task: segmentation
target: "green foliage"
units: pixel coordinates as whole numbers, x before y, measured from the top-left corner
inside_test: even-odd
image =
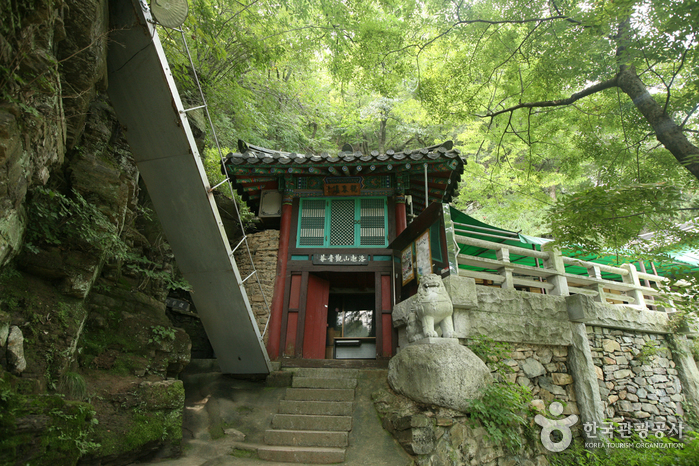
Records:
[[[100,448],[96,453],[101,457],[115,455],[134,450],[145,444],[156,441],[160,442],[167,441],[178,443],[182,438],[182,418],[181,411],[175,410],[167,412],[160,411],[152,412],[140,412],[136,410],[129,414],[128,426],[123,435],[115,435],[107,431],[105,427],[100,427],[97,432],[97,436],[102,439]]]
[[[234,448],[229,454],[235,457],[240,458],[250,458],[255,454],[251,451],[238,448]]]
[[[87,396],[87,385],[85,379],[78,373],[67,371],[62,375],[58,386],[58,390],[70,399],[81,401]]]
[[[25,247],[32,252],[37,252],[37,245],[44,244],[57,247],[67,242],[73,248],[97,251],[103,258],[122,258],[126,256],[128,248],[121,238],[115,225],[93,204],[84,199],[77,191],[73,191],[71,198],[56,191],[45,187],[38,187],[33,190],[27,211],[28,221]]]
[[[658,342],[655,340],[648,340],[643,346],[639,352],[635,355],[635,359],[644,364],[648,364],[652,362],[653,358],[658,352]]]
[[[669,308],[674,308],[681,320],[689,316],[699,317],[699,273],[688,273],[679,269],[672,280],[658,283],[659,288],[662,293],[661,298],[661,304]]]
[[[694,338],[691,342],[691,346],[690,347],[692,355],[695,360],[695,361],[699,361],[699,339]]]
[[[599,186],[560,198],[550,211],[550,228],[557,241],[566,245],[578,246],[587,252],[596,253],[604,253],[611,247],[612,251],[627,250],[635,250],[639,252],[654,250],[662,251],[665,246],[676,248],[684,244],[697,244],[697,234],[680,230],[676,225],[682,218],[678,206],[683,205],[684,197],[681,187],[669,185],[666,181],[657,183],[632,185],[619,187]],[[642,240],[638,237],[648,225],[653,225],[657,234],[650,240]]]
[[[81,457],[94,451],[100,446],[93,439],[95,428],[98,424],[93,407],[86,403],[66,401],[61,397],[48,395],[40,396],[19,394],[10,384],[8,373],[5,378],[0,380],[0,458],[33,458],[28,464],[56,464],[75,465]],[[26,416],[47,420],[46,426],[39,437],[16,430],[17,419]]]
[[[681,403],[684,411],[683,421],[686,423],[686,428],[696,434],[699,430],[699,415],[697,415],[697,407],[692,403],[688,401],[684,401]]]
[[[128,251],[123,258],[123,267],[139,274],[144,277],[143,286],[150,280],[162,282],[166,288],[171,290],[180,289],[190,291],[191,287],[185,279],[177,276],[174,271],[164,270],[161,265],[151,260],[145,256]]]
[[[562,107],[560,101],[595,84],[615,79],[621,65],[633,64],[653,99],[684,128],[691,144],[698,145],[695,110],[699,100],[695,30],[696,2],[567,2],[494,0],[489,2],[398,1],[312,2],[297,0],[281,3],[265,0],[247,6],[219,0],[194,0],[184,28],[222,146],[234,147],[238,138],[266,147],[301,152],[336,151],[345,141],[362,150],[421,147],[451,138],[469,160],[456,204],[484,221],[526,234],[553,235],[560,241],[593,251],[626,250],[633,254],[651,247],[661,255],[677,243],[697,241],[671,227],[692,217],[696,204],[697,182],[666,149],[654,143],[654,129],[636,107],[636,103],[614,85]],[[163,43],[185,100],[199,105],[191,68],[178,35],[164,29]],[[206,149],[204,159],[211,182],[220,179],[218,154],[210,158]],[[627,244],[641,232],[658,231],[653,243]],[[549,101],[549,105],[529,107],[525,103]]]
[[[512,348],[510,344],[505,342],[496,341],[486,335],[477,335],[472,337],[466,342],[469,349],[488,365],[490,369],[495,371],[499,374],[505,373],[509,373],[513,371],[512,367],[504,363],[504,360],[509,359],[511,354]]]
[[[57,309],[55,314],[57,318],[63,329],[68,329],[73,322],[73,324],[77,323],[76,320],[75,315],[78,311],[74,307],[69,304],[65,302],[58,302],[56,306]]]
[[[660,305],[666,308],[675,310],[669,321],[674,337],[670,342],[675,353],[685,351],[677,345],[674,338],[681,338],[683,333],[692,332],[699,326],[699,274],[680,271],[674,279],[659,283],[659,288],[662,292],[658,299]],[[689,349],[697,360],[699,353],[699,340],[689,341]]]
[[[683,441],[665,437],[661,438],[649,437],[644,440],[635,435],[627,439],[613,439],[609,442],[619,445],[632,444],[627,448],[617,447],[597,450],[593,452],[584,449],[580,443],[574,444],[563,452],[546,456],[552,466],[695,466],[699,455],[699,439],[695,432],[686,432]],[[652,443],[667,444],[667,448],[640,448],[633,445],[639,443],[651,444]],[[683,448],[668,446],[682,444]]]
[[[505,381],[501,375],[513,372],[513,368],[504,362],[511,357],[512,348],[510,344],[496,341],[485,335],[478,335],[468,339],[467,346],[499,376],[500,381],[486,387],[480,400],[471,400],[469,413],[472,420],[480,421],[492,442],[502,445],[511,452],[517,452],[524,446],[525,442],[533,438],[533,430],[529,419],[535,414],[531,405],[532,397],[530,390],[526,387]]]
[[[534,414],[531,406],[532,396],[528,388],[517,384],[507,383],[494,383],[484,388],[482,400],[471,400],[469,413],[472,420],[480,421],[492,442],[502,445],[511,452],[516,452],[523,447],[527,438],[531,438],[533,430],[528,420]]]
[[[99,448],[99,444],[91,441],[94,428],[98,423],[94,409],[91,405],[84,403],[67,404],[65,408],[54,408],[49,412],[53,422],[42,441],[47,450],[46,460],[52,459],[63,462],[66,464],[94,451]]]
[[[167,341],[174,341],[176,333],[175,328],[171,327],[156,326],[152,326],[151,329],[152,333],[152,337],[147,341],[150,343],[155,343],[160,344]]]
[[[19,310],[20,305],[20,301],[19,303],[20,298],[18,294],[10,292],[5,292],[0,299],[0,310],[5,310],[11,312]]]
[[[16,415],[20,409],[21,396],[12,388],[9,381],[10,375],[5,372],[4,378],[0,378],[0,432],[6,432],[13,428],[15,423]],[[2,447],[0,447],[0,452],[2,452]]]
[[[21,277],[21,273],[11,264],[5,265],[0,273],[0,283],[6,283],[13,280]]]
[[[55,348],[49,348],[44,355],[46,365],[44,373],[44,379],[46,380],[47,388],[52,391],[55,391],[58,387],[58,372],[60,368],[58,366],[58,357],[57,352]]]
[[[122,353],[129,353],[140,354],[145,352],[146,348],[139,347],[139,342],[132,336],[120,331],[119,330],[123,320],[119,312],[111,312],[104,316],[107,323],[107,328],[103,329],[92,329],[91,331],[82,333],[79,343],[80,350],[79,357],[79,362],[82,367],[94,367],[93,361],[96,357],[101,355],[110,349],[118,349]],[[131,372],[128,367],[122,373],[127,374]]]
[[[174,271],[164,270],[162,266],[142,254],[133,252],[122,238],[116,225],[93,204],[85,199],[75,190],[70,197],[45,187],[38,187],[33,191],[27,214],[29,220],[27,229],[25,247],[30,253],[39,253],[38,246],[54,246],[86,250],[95,253],[104,259],[120,261],[127,269],[140,274],[147,280],[161,281],[168,289],[190,289],[189,284],[184,280],[175,276]],[[139,215],[150,218],[148,211],[140,208]],[[67,315],[66,309],[60,308],[59,317]]]

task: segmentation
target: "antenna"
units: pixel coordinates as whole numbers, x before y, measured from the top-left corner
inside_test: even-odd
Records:
[[[188,14],[188,4],[187,0],[151,0],[151,10],[158,23],[166,27],[175,29],[180,27],[184,22]]]

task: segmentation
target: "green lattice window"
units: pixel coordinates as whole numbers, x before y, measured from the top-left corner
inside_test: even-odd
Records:
[[[297,242],[297,247],[385,247],[387,243],[387,217],[386,198],[325,198],[323,199],[301,199],[299,216]]]
[[[302,200],[300,216],[298,240],[299,246],[322,246],[324,243],[325,229],[325,200],[315,200]]]

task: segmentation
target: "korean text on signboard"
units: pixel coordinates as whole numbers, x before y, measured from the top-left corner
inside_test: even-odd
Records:
[[[331,254],[313,254],[313,265],[367,265],[369,262],[369,256],[365,254]]]
[[[341,178],[326,178],[324,185],[324,195],[329,196],[356,196],[361,193],[362,179],[361,177],[343,177]]]

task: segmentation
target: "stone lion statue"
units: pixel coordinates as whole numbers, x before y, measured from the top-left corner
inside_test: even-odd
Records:
[[[454,333],[452,317],[453,311],[453,304],[440,276],[435,274],[428,274],[421,277],[420,283],[412,311],[409,316],[406,329],[409,341],[413,342],[426,337],[437,337],[438,335],[435,329],[435,325],[439,324],[444,338],[452,338]]]

